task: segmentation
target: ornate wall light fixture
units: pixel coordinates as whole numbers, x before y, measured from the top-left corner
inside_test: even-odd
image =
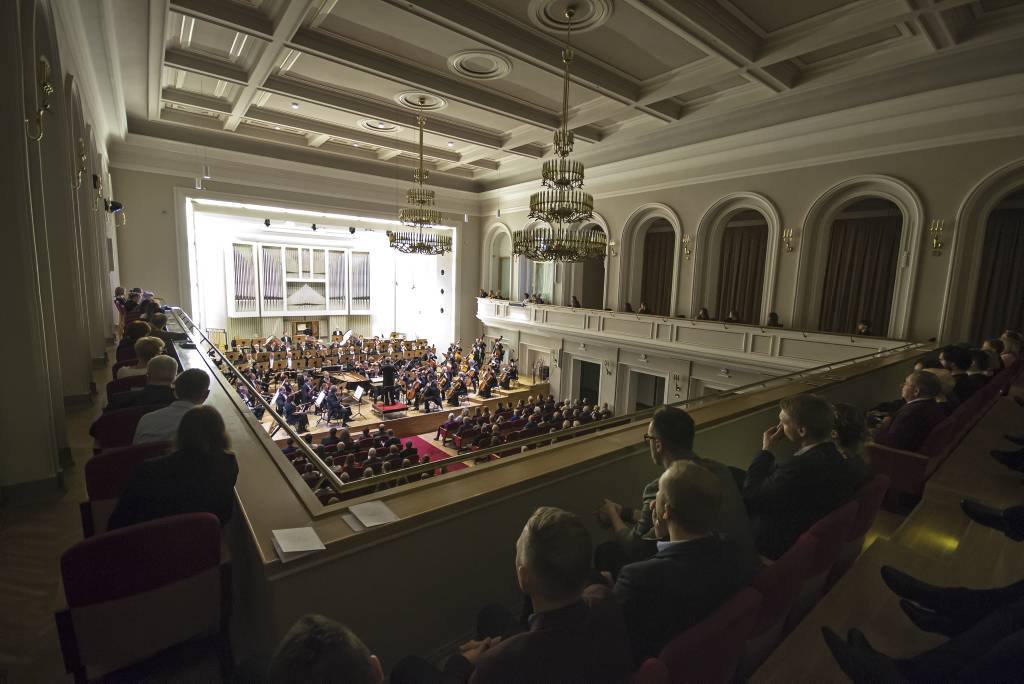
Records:
[[[33,118],[25,118],[26,132],[30,140],[34,142],[39,142],[43,139],[44,133],[43,120],[46,113],[50,111],[51,106],[48,98],[56,91],[50,81],[52,73],[51,65],[47,57],[41,55],[38,59],[37,66],[38,87],[41,94],[41,103]],[[33,119],[37,130],[35,134],[30,130]]]
[[[689,260],[693,252],[692,248],[690,247],[691,243],[691,236],[688,234],[683,234],[681,243],[684,259]]]
[[[782,242],[786,252],[790,252],[794,251],[794,246],[796,239],[794,230],[790,228],[782,230]]]
[[[944,245],[942,240],[942,236],[944,228],[944,219],[931,219],[929,226],[929,233],[931,237],[932,256],[941,256]]]

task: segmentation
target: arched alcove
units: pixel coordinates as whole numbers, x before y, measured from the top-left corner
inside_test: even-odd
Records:
[[[975,282],[975,297],[970,308],[971,327],[968,339],[976,341],[999,336],[1005,330],[1024,330],[1024,269],[1020,269],[1024,261],[1024,186],[1021,186],[998,202],[986,218],[980,248],[981,253],[980,266]]]
[[[874,322],[876,335],[879,330],[887,330],[887,337],[902,338],[907,337],[919,256],[920,236],[923,231],[924,211],[920,198],[910,186],[896,178],[879,175],[865,175],[844,180],[825,191],[810,207],[798,237],[799,258],[793,306],[795,327],[818,329],[822,300],[822,291],[831,243],[832,228],[837,215],[859,200],[872,199],[886,200],[895,205],[902,217],[897,261],[888,320],[882,323]]]
[[[646,204],[633,211],[624,224],[621,242],[618,275],[617,306],[621,310],[628,301],[636,309],[643,297],[645,265],[645,247],[649,232],[670,231],[674,237],[671,253],[671,271],[668,310],[660,313],[672,315],[676,312],[679,283],[682,225],[674,210],[663,204]]]
[[[582,307],[592,309],[601,309],[606,307],[608,274],[608,251],[600,257],[575,263],[568,266],[562,293],[562,303],[569,306],[573,294],[578,298]],[[576,226],[584,230],[600,230],[605,234],[606,240],[611,241],[610,232],[606,221],[601,215],[594,213],[590,221]]]
[[[697,227],[691,293],[690,311],[693,315],[702,307],[708,307],[716,318],[724,318],[730,312],[717,310],[722,307],[731,308],[737,303],[733,296],[734,292],[760,290],[754,302],[744,306],[752,312],[756,309],[756,315],[751,315],[748,323],[764,323],[773,307],[781,226],[779,214],[773,203],[764,196],[749,192],[736,192],[719,199],[704,213]],[[757,241],[764,259],[756,261],[751,253],[744,257],[750,262],[741,273],[725,273],[722,268],[723,246],[726,237],[739,239],[728,241],[728,246],[749,250],[749,241],[741,238],[752,237],[760,238],[763,242]],[[749,229],[753,236],[738,235],[739,229]],[[749,272],[751,267],[757,267],[756,273]],[[732,259],[734,255],[731,249],[727,256]],[[736,231],[731,235],[726,234],[731,230]]]
[[[972,307],[978,296],[978,284],[988,223],[993,210],[1008,197],[1024,188],[1024,158],[995,170],[974,186],[961,205],[957,213],[951,239],[946,238],[951,255],[951,262],[945,290],[943,312],[940,328],[942,341],[949,343],[970,339],[973,320]]]
[[[515,259],[512,254],[512,237],[510,228],[502,222],[496,222],[490,226],[485,236],[483,248],[484,261],[481,276],[481,287],[485,290],[498,292],[503,298],[516,298],[514,264]]]

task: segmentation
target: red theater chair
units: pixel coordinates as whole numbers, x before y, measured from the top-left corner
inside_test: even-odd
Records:
[[[162,408],[162,406],[147,405],[120,409],[104,413],[95,420],[91,427],[90,432],[95,441],[95,452],[106,449],[127,446],[131,444],[138,423],[142,416],[151,411]]]
[[[61,556],[61,570],[66,606],[54,614],[66,670],[80,683],[116,672],[118,681],[210,681],[211,672],[201,672],[202,666],[216,660],[222,680],[229,681],[233,667],[228,632],[231,605],[230,566],[221,562],[221,531],[217,517],[208,513],[195,513],[159,519],[109,532],[77,543]]]
[[[110,517],[122,492],[131,479],[138,464],[147,459],[162,456],[171,450],[172,444],[168,442],[155,442],[107,450],[93,456],[84,466],[85,480],[88,500],[79,504],[84,538],[105,532]]]
[[[146,375],[135,375],[124,378],[110,381],[106,385],[106,395],[109,400],[112,395],[122,392],[129,391],[136,388],[141,388],[145,386],[148,379]]]

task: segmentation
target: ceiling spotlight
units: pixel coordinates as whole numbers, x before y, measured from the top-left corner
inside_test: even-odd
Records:
[[[294,110],[296,110],[299,108],[299,104],[296,102],[292,102],[291,104],[291,108]]]
[[[447,144],[448,147],[450,148],[454,147],[454,143],[453,141],[449,141]]]
[[[318,230],[318,227],[314,222],[311,227],[314,232]]]
[[[349,226],[349,232],[354,235],[356,232],[356,228],[353,226]]]
[[[268,218],[267,217],[264,221],[264,225],[267,227],[270,227],[271,223],[270,219]]]

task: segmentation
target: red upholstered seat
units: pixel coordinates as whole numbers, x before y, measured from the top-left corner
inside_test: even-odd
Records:
[[[876,475],[873,479],[863,486],[856,496],[859,506],[840,554],[834,565],[825,586],[830,587],[851,567],[863,547],[864,537],[873,524],[889,486],[890,482],[888,477],[884,475]]]
[[[130,407],[107,412],[98,417],[91,426],[90,434],[95,438],[95,451],[130,445],[134,436],[136,427],[140,419],[144,414],[163,407],[156,405]]]
[[[144,387],[148,379],[146,375],[135,375],[111,381],[106,384],[106,395],[109,399],[113,395],[122,392],[128,391],[132,389]]]
[[[858,500],[855,499],[836,509],[813,525],[809,531],[817,540],[815,547],[815,554],[809,572],[812,577],[829,571],[838,558],[844,544],[856,518],[860,505]]]
[[[220,670],[225,680],[231,676],[232,662],[227,630],[230,610],[230,569],[221,562],[221,531],[217,517],[208,513],[196,513],[158,519],[99,535],[76,544],[62,555],[60,565],[67,607],[54,614],[66,669],[78,682],[131,667],[131,679],[140,681],[151,678],[171,679],[170,673],[148,671],[145,664],[160,662],[152,657],[183,642],[207,638],[220,662]],[[174,662],[174,666],[195,668],[196,662]]]
[[[106,531],[109,518],[121,493],[134,474],[136,466],[144,460],[164,455],[171,450],[172,444],[168,442],[155,442],[107,450],[95,455],[85,464],[84,471],[88,500],[79,504],[84,538],[87,538]]]
[[[672,639],[662,650],[658,658],[666,668],[669,682],[682,682],[724,683],[732,680],[743,653],[745,643],[763,607],[763,596],[753,587],[744,587],[706,619]],[[641,671],[653,672],[655,668],[645,667]],[[656,679],[642,681],[665,681]]]

